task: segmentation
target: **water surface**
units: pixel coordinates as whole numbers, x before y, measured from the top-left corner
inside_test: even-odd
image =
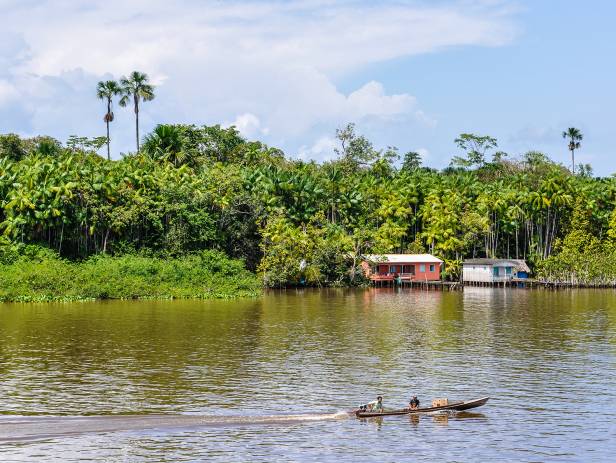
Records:
[[[66,304],[0,304],[0,460],[5,461],[178,461],[379,461],[609,461],[616,450],[616,294],[612,291],[567,291],[559,292],[469,288],[462,292],[367,290],[335,290],[271,293],[259,299],[234,301],[107,302]],[[491,395],[489,404],[472,412],[358,421],[344,412],[382,393],[386,406],[399,407],[414,391],[425,404],[433,397],[468,399]]]

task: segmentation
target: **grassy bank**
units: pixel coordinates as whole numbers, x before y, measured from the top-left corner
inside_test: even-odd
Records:
[[[172,259],[164,259],[129,255],[120,257],[98,256],[82,262],[75,263],[49,255],[35,257],[21,257],[8,264],[0,265],[0,302],[69,301],[95,299],[168,298],[200,298],[207,299],[257,296],[260,292],[259,283],[255,275],[245,269],[243,262],[230,259],[220,252],[205,251],[198,254]]]

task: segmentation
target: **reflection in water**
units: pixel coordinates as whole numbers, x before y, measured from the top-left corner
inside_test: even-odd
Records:
[[[362,424],[366,424],[372,426],[376,429],[380,431],[383,425],[384,421],[384,417],[372,417],[370,418],[360,418],[359,420]]]
[[[486,415],[482,413],[461,412],[451,411],[443,411],[439,412],[422,414],[413,414],[384,417],[380,416],[376,417],[362,418],[358,419],[363,423],[371,423],[375,425],[380,429],[385,419],[386,420],[390,420],[394,426],[398,421],[396,420],[408,420],[411,425],[417,426],[423,421],[424,423],[429,421],[440,426],[447,426],[450,420],[452,420],[486,419]]]
[[[447,413],[436,413],[431,415],[434,422],[438,425],[443,426],[447,426],[449,418],[449,414]]]
[[[117,301],[70,304],[17,304],[0,306],[0,439],[14,440],[38,432],[13,421],[50,419],[44,415],[68,415],[52,431],[75,425],[70,416],[102,415],[87,422],[97,426],[111,415],[136,415],[132,426],[50,437],[44,444],[38,441],[0,446],[1,461],[78,461],[85,455],[95,461],[336,461],[347,458],[368,461],[509,461],[606,461],[616,449],[613,437],[615,418],[607,405],[616,401],[616,294],[612,291],[538,291],[468,288],[461,292],[381,289],[272,292],[258,300],[149,302]],[[383,394],[387,407],[405,406],[412,392],[427,402],[432,396],[466,400],[490,394],[492,400],[478,413],[397,417],[365,422],[355,419],[280,421],[252,427],[248,422],[272,415],[330,416]],[[222,424],[207,426],[187,424],[204,416],[215,416]],[[178,427],[163,421],[150,428],[159,416],[185,423]],[[241,416],[246,422],[223,422]]]

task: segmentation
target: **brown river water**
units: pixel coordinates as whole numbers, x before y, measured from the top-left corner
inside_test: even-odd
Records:
[[[77,461],[115,462],[272,461],[340,462],[345,461],[386,462],[414,461],[465,462],[615,461],[616,449],[616,292],[605,290],[559,291],[469,288],[461,292],[380,289],[271,292],[258,299],[227,301],[114,301],[62,304],[0,304],[0,461],[72,462]],[[488,405],[466,412],[359,420],[346,412],[381,393],[386,407],[397,408],[406,404],[412,392],[426,405],[434,396],[465,400],[490,395]]]

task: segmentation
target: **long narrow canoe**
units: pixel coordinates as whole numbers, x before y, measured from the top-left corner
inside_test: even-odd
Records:
[[[484,405],[489,400],[488,396],[483,398],[467,401],[452,402],[447,405],[436,407],[428,407],[413,409],[408,408],[388,411],[376,412],[358,410],[355,412],[356,416],[361,418],[410,414],[436,412],[436,411],[449,410],[460,411],[475,408]]]

